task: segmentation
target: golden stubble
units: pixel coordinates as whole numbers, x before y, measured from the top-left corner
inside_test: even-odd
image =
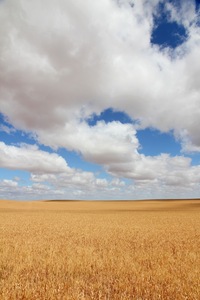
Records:
[[[140,300],[169,299],[200,299],[200,200],[189,200],[188,201],[112,202],[30,202],[0,201],[0,299],[4,300],[39,299],[111,299],[136,299]]]

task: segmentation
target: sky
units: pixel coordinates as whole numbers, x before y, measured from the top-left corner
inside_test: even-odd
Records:
[[[200,1],[186,0],[103,0],[99,1],[89,0],[34,0],[0,0],[0,199],[32,200],[47,199],[127,200],[131,199],[192,198],[200,197],[200,42]]]

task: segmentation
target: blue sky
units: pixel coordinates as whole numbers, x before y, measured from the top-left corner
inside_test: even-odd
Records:
[[[51,5],[37,0],[30,4],[24,0],[13,3],[5,1],[0,2],[1,38],[0,59],[0,198],[28,200],[45,199],[136,199],[200,197],[200,137],[199,132],[200,108],[200,65],[198,57],[200,44],[199,1],[136,1],[127,0],[117,1],[106,0],[99,3],[86,0],[84,4],[80,1],[52,1]]]

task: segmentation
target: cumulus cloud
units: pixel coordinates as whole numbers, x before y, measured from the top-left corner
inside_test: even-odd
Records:
[[[24,144],[19,147],[10,145],[6,145],[4,142],[0,142],[0,165],[2,168],[6,168],[14,170],[18,169],[27,171],[32,172],[36,171],[40,173],[42,172],[51,173],[67,172],[69,169],[65,160],[60,156],[54,153],[51,154],[47,152],[38,149],[37,145],[30,145]]]
[[[198,26],[199,17],[195,10],[195,2],[181,1],[181,7],[175,7],[169,1],[164,4],[169,14],[169,21],[175,21],[184,26],[188,36],[184,43],[175,49],[163,48],[151,44],[151,36],[154,26],[154,16],[159,13],[158,8],[159,0],[149,1],[113,0],[91,1],[54,0],[16,1],[9,0],[0,2],[0,111],[14,127],[31,133],[38,142],[56,149],[62,147],[80,153],[86,160],[103,165],[106,171],[113,176],[132,179],[138,187],[145,184],[184,185],[188,179],[189,184],[195,184],[199,167],[192,167],[189,159],[183,156],[173,158],[166,155],[155,157],[149,157],[139,154],[139,142],[137,138],[137,126],[115,122],[107,123],[99,122],[94,126],[89,126],[86,121],[93,113],[97,114],[109,107],[127,113],[130,117],[139,121],[140,128],[153,127],[163,131],[172,130],[182,144],[183,151],[200,151],[199,121],[200,117],[200,62],[199,58],[200,30]],[[0,163],[2,167],[32,171],[32,178],[37,184],[31,188],[42,189],[43,180],[47,175],[47,181],[60,188],[67,184],[74,186],[84,186],[88,181],[93,188],[110,188],[110,183],[106,180],[96,178],[93,174],[75,171],[69,168],[66,162],[62,157],[39,150],[36,146],[9,146],[0,142]],[[0,130],[10,133],[13,129],[2,125]],[[116,186],[113,181],[113,188],[119,188],[121,183]],[[83,188],[76,193],[83,193]]]
[[[123,124],[119,122],[111,122],[106,124],[103,120],[94,126],[90,126],[85,122],[70,122],[66,124],[61,132],[59,128],[48,132],[42,130],[38,131],[39,137],[38,136],[39,141],[52,147],[64,147],[71,150],[74,150],[82,154],[85,159],[102,165],[115,162],[117,163],[124,162],[128,162],[132,153],[136,152],[139,146],[139,142],[136,136],[136,130],[132,124]]]
[[[185,196],[192,192],[198,194],[200,187],[200,166],[191,166],[191,159],[183,156],[172,157],[166,154],[152,157],[140,154],[135,146],[135,151],[130,151],[131,141],[129,138],[129,143],[127,150],[130,155],[127,159],[121,160],[115,159],[107,161],[104,160],[104,166],[108,173],[115,177],[112,179],[99,178],[93,173],[75,169],[68,167],[66,161],[61,157],[54,153],[50,154],[47,152],[39,150],[37,146],[33,145],[10,146],[0,141],[0,166],[5,168],[25,170],[31,172],[30,181],[28,185],[22,184],[19,177],[11,179],[5,179],[0,181],[0,197],[27,199],[50,199],[54,198],[69,199],[111,199],[113,198],[118,199],[122,198],[126,199],[159,197],[159,195],[168,197],[172,197],[176,194]],[[127,178],[132,181],[127,182],[119,178]]]
[[[68,173],[50,174],[40,174],[32,173],[31,176],[29,185],[23,186],[13,179],[0,181],[0,198],[21,199],[106,199],[139,199],[158,198],[191,197],[191,195],[198,197],[200,189],[199,180],[200,182],[200,166],[191,166],[189,160],[183,157],[171,158],[166,155],[164,155],[158,159],[157,157],[156,167],[155,164],[155,160],[151,165],[151,176],[146,176],[149,170],[145,171],[141,174],[140,172],[131,173],[130,177],[133,181],[126,182],[117,178],[110,180],[103,178],[96,178],[93,173],[79,171],[73,169],[70,175]],[[142,166],[145,167],[146,163]]]
[[[120,187],[124,187],[125,185],[124,181],[117,178],[113,180],[108,180],[104,178],[98,178],[91,172],[80,171],[72,168],[70,173],[50,174],[43,174],[31,173],[31,181],[34,183],[33,186],[43,186],[44,183],[50,185],[54,189],[62,191],[66,194],[66,191],[72,195],[76,195],[77,191],[81,192],[82,195],[88,195],[92,193],[97,196],[99,192],[107,192],[112,189]]]
[[[52,131],[62,130],[69,124],[72,119],[77,120],[87,117],[92,113],[101,111],[109,106],[126,112],[132,117],[140,120],[143,126],[153,126],[164,131],[172,129],[179,131],[185,128],[193,138],[196,144],[200,144],[196,131],[196,125],[199,119],[199,97],[200,91],[198,81],[200,67],[198,57],[200,36],[199,29],[196,25],[195,3],[191,1],[189,11],[184,0],[181,6],[181,18],[178,19],[177,8],[168,3],[165,8],[170,11],[172,19],[182,23],[188,31],[188,39],[174,51],[172,60],[172,51],[162,50],[155,46],[151,45],[151,35],[153,28],[153,15],[159,2],[134,1],[132,5],[130,1],[116,1],[106,0],[98,2],[89,0],[85,1],[46,1],[41,2],[37,0],[33,2],[23,0],[21,1],[5,1],[1,3],[1,32],[2,40],[0,48],[1,61],[0,66],[0,94],[1,111],[9,118],[10,122],[19,128],[36,132],[44,131],[48,134]]]
[[[0,187],[3,188],[11,188],[19,186],[17,185],[19,184],[15,181],[13,180],[9,180],[5,179],[1,181],[0,182]]]
[[[17,181],[11,180],[0,180],[0,198],[3,199],[18,199],[22,200],[39,199],[51,199],[57,197],[58,197],[63,194],[63,191],[58,190],[49,188],[48,185],[37,184],[27,185],[28,186],[18,185]]]
[[[142,154],[136,153],[130,157],[128,163],[111,163],[105,166],[107,170],[111,175],[123,178],[128,178],[133,180],[133,186],[138,187],[142,186],[146,188],[149,184],[153,186],[156,184],[156,188],[154,191],[167,186],[171,188],[172,186],[182,188],[195,186],[199,189],[200,171],[200,166],[192,166],[190,158],[183,156],[178,156],[172,157],[167,154],[163,154],[156,156],[146,156]]]
[[[116,188],[124,186],[124,182],[120,179],[110,180],[96,177],[94,173],[75,169],[69,167],[64,159],[55,153],[50,153],[41,150],[35,145],[31,145],[23,144],[19,146],[6,145],[6,144],[0,141],[0,167],[15,170],[23,170],[31,172],[30,178],[30,182],[28,186],[21,185],[19,177],[15,177],[11,180],[5,179],[0,182],[0,194],[3,198],[6,195],[12,198],[18,196],[24,198],[28,197],[35,198],[39,197],[42,198],[53,198],[57,196],[62,197],[73,198],[81,195],[83,198],[88,196],[90,198],[92,193],[95,198],[98,191],[102,192],[105,198],[105,192]]]

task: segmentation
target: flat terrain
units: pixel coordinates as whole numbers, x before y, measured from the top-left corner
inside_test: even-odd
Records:
[[[70,201],[28,202],[6,201],[1,200],[0,205],[0,300],[50,299],[61,300],[96,299],[151,300],[162,299],[166,300],[179,299],[200,300],[200,200],[170,201],[126,201],[92,202]]]

